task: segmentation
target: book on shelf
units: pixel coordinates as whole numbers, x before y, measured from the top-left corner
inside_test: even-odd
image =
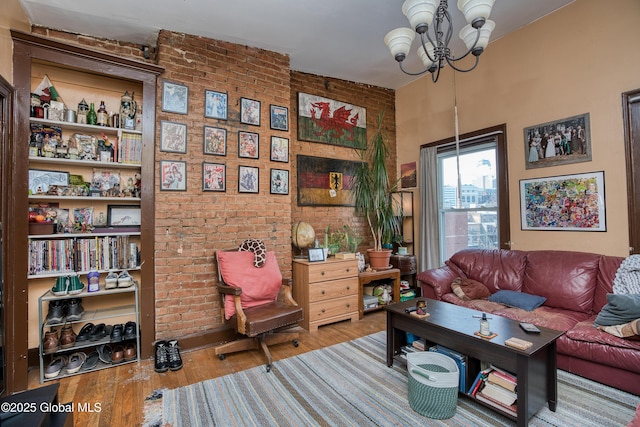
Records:
[[[517,382],[516,377],[509,374],[503,371],[498,370],[494,370],[490,372],[488,376],[487,381],[502,387],[512,392],[516,392]]]
[[[484,385],[478,392],[493,399],[506,406],[512,405],[516,402],[517,398],[517,394],[491,382],[485,381]]]
[[[453,359],[456,363],[458,367],[459,371],[459,388],[460,392],[465,393],[467,390],[467,383],[466,379],[467,373],[466,369],[467,361],[467,356],[463,354],[438,344],[433,346],[429,348],[429,350],[443,354]]]
[[[412,346],[419,350],[424,351],[426,347],[426,344],[424,339],[419,339],[412,342]]]
[[[486,404],[489,406],[496,408],[514,417],[517,417],[517,405],[515,404],[509,405],[505,405],[486,395],[480,390],[475,396],[477,400]]]
[[[491,370],[491,368],[486,368],[479,371],[475,379],[471,385],[467,393],[468,394],[472,396],[474,396],[482,385],[484,385],[484,383],[488,375]]]

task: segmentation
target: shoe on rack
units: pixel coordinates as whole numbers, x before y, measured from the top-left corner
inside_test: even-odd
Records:
[[[169,368],[169,362],[167,349],[167,345],[168,345],[167,341],[161,340],[155,343],[155,355],[154,368],[155,372],[161,373],[166,372]]]
[[[118,276],[117,283],[117,287],[120,288],[126,288],[132,286],[134,282],[133,277],[127,272],[129,271],[123,270]]]
[[[110,341],[111,343],[115,343],[123,341],[123,336],[124,326],[121,324],[117,324],[113,326],[110,336]]]
[[[60,337],[60,344],[62,349],[66,349],[74,346],[76,341],[76,335],[71,325],[66,325],[62,327]]]
[[[124,361],[131,361],[136,359],[137,355],[137,353],[135,344],[126,344],[124,348]]]
[[[85,362],[87,357],[84,352],[77,352],[70,355],[68,361],[66,365],[66,371],[70,374],[78,372],[82,367]]]
[[[66,321],[73,322],[81,320],[82,316],[85,311],[82,305],[82,300],[79,298],[73,298],[68,300],[67,305],[67,316]]]
[[[105,289],[113,289],[117,287],[118,283],[118,274],[115,272],[111,272],[106,276],[105,283]]]
[[[123,362],[124,358],[124,348],[122,345],[118,345],[113,349],[112,353],[111,358],[113,364],[117,364]]]
[[[56,296],[63,296],[68,294],[68,290],[71,282],[71,276],[58,276],[55,285],[51,288],[52,293]]]
[[[84,291],[85,287],[84,283],[82,283],[80,279],[77,275],[74,275],[70,277],[70,281],[68,287],[68,294],[71,295],[76,295],[81,293]]]
[[[51,329],[50,331],[46,332],[43,341],[43,354],[50,354],[54,353],[59,350],[59,338],[57,330]]]
[[[100,323],[94,327],[91,333],[90,340],[91,341],[97,341],[102,339],[106,337],[109,333],[108,333],[106,325],[104,323]]]
[[[110,364],[112,363],[112,356],[113,350],[111,346],[107,344],[102,344],[104,345],[100,345],[97,349],[99,356],[99,360],[103,362],[103,363]]]
[[[137,329],[136,322],[130,321],[129,321],[125,324],[124,329],[124,335],[123,339],[126,340],[135,339],[137,335]]]
[[[76,338],[76,341],[81,342],[90,340],[92,332],[95,326],[93,323],[86,323],[81,329]]]
[[[46,324],[52,324],[63,323],[66,314],[67,306],[66,301],[62,300],[52,300],[49,302],[48,313],[46,319]]]
[[[45,368],[44,375],[48,379],[57,377],[60,373],[67,363],[67,357],[63,355],[57,356],[53,358],[49,365]]]
[[[100,360],[100,357],[98,352],[97,351],[93,351],[88,355],[87,356],[85,361],[82,367],[82,370],[89,370],[95,368]]]
[[[180,351],[177,340],[168,341],[168,345],[167,349],[169,361],[169,367],[171,371],[176,371],[182,368],[183,364],[180,354]]]

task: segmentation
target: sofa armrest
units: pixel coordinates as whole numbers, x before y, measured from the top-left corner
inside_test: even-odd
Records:
[[[418,274],[417,279],[421,288],[422,296],[438,300],[441,300],[443,295],[451,292],[451,284],[455,278],[459,277],[459,274],[450,269],[447,265],[439,268],[424,271]]]

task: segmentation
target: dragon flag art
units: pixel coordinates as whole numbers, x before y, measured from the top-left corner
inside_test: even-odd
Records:
[[[361,107],[317,96],[299,92],[298,97],[298,139],[306,141],[324,143],[362,149],[366,148],[366,109]]]

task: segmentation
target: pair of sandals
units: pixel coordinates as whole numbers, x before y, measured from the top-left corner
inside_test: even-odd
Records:
[[[49,379],[57,377],[61,373],[63,369],[66,369],[66,373],[69,374],[77,373],[83,366],[87,360],[87,355],[82,352],[76,352],[68,356],[64,355],[56,356],[46,368],[44,374],[45,378]]]

